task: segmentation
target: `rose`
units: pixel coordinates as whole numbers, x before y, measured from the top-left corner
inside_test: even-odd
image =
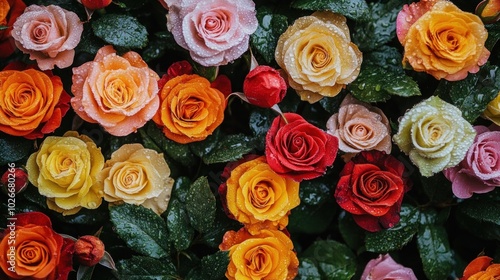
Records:
[[[275,172],[281,175],[289,177],[297,181],[308,180],[321,176],[326,172],[326,168],[332,165],[336,157],[338,149],[338,139],[304,120],[300,115],[293,113],[284,113],[285,120],[279,116],[274,119],[271,126],[266,135],[266,146],[265,150],[267,162]]]
[[[447,168],[455,166],[464,158],[467,151],[474,139],[475,132],[471,124],[462,117],[462,112],[456,107],[442,100],[438,96],[434,96],[422,101],[406,112],[400,120],[398,132],[393,136],[393,140],[404,153],[409,155],[410,159],[419,169],[422,175],[428,177]]]
[[[4,172],[0,179],[1,190],[10,197],[12,196],[11,193],[16,194],[23,192],[26,188],[28,184],[28,176],[27,172],[24,168],[20,167],[14,167],[14,165],[9,164],[9,168]]]
[[[224,118],[225,101],[224,96],[220,91],[212,87],[210,83],[206,78],[194,74],[192,75],[184,75],[178,76],[168,81],[160,91],[160,108],[153,118],[154,122],[163,128],[163,131],[166,137],[176,142],[184,144],[203,140],[210,135],[222,122]]]
[[[360,151],[375,150],[383,151],[390,155],[392,146],[389,121],[383,111],[366,103],[357,100],[348,94],[341,103],[338,113],[332,115],[328,120],[326,125],[328,133],[339,138],[339,149],[344,152],[348,153],[344,158],[346,161]]]
[[[287,73],[290,86],[297,91],[303,100],[313,103],[319,100],[324,96],[332,97],[337,95],[345,86],[355,80],[359,73],[362,60],[362,54],[357,47],[351,41],[345,17],[339,14],[324,12],[316,12],[311,15],[299,18],[279,37],[275,52],[275,59],[279,66]]]
[[[153,150],[144,148],[141,144],[125,144],[111,154],[111,159],[107,160],[104,167],[97,177],[97,187],[104,190],[104,199],[109,202],[123,202],[138,205],[142,205],[153,210],[160,216],[167,208],[174,181],[170,177],[170,169],[162,154],[160,154]]]
[[[78,0],[78,2],[82,3],[82,4],[85,8],[93,10],[100,9],[104,8],[108,6],[112,3],[112,0]]]
[[[403,266],[397,263],[393,260],[389,254],[379,255],[379,257],[375,259],[370,260],[367,264],[361,276],[360,280],[379,280],[388,279],[411,280],[417,280],[417,279],[412,269]]]
[[[271,67],[264,65],[260,65],[250,71],[245,78],[243,84],[243,92],[249,103],[264,108],[270,108],[281,101],[285,97],[287,88],[286,82],[277,70]]]
[[[230,261],[226,273],[227,279],[252,279],[275,280],[281,279],[291,280],[297,275],[299,263],[296,254],[293,250],[293,244],[288,236],[283,232],[276,230],[263,230],[254,235],[250,235],[244,227],[238,231],[229,231],[224,234],[222,243],[219,245],[220,250],[229,251],[229,255]]]
[[[17,18],[22,14],[26,6],[22,0],[0,0],[0,26],[6,26],[7,28],[0,31],[0,58],[6,58],[12,54],[15,50],[15,44],[11,36],[12,27]]]
[[[69,102],[70,96],[64,91],[62,81],[58,76],[54,76],[50,71],[43,72],[35,69],[26,69],[26,66],[18,63],[11,63],[5,69],[0,72],[0,131],[15,136],[21,136],[28,139],[34,139],[43,137],[44,135],[52,132],[60,126],[62,118],[69,109]]]
[[[500,125],[500,90],[498,94],[493,100],[489,102],[482,115],[486,118],[490,120],[497,125]]]
[[[346,163],[341,172],[339,181],[335,190],[334,196],[340,207],[353,215],[354,220],[359,226],[368,231],[373,232],[379,231],[384,228],[391,228],[399,222],[399,214],[404,194],[410,189],[407,181],[403,176],[405,169],[404,165],[391,155],[375,150],[370,151],[363,151],[358,154],[350,161]]]
[[[95,184],[97,174],[100,172],[104,164],[104,158],[100,150],[90,138],[73,131],[68,131],[62,137],[54,136],[50,136],[45,139],[40,146],[38,151],[30,155],[27,161],[26,168],[28,172],[30,182],[38,188],[40,194],[47,197],[47,203],[49,208],[65,215],[71,215],[76,213],[82,208],[95,209],[100,206],[102,199],[102,189]]]
[[[14,24],[13,29],[12,36],[15,40],[15,44],[21,51],[30,55],[30,59],[37,61],[38,67],[42,70],[46,70],[53,69],[55,65],[61,68],[69,67],[73,62],[75,52],[74,50],[80,41],[83,30],[83,24],[75,13],[54,5],[45,6],[31,5],[25,9],[23,14],[19,16]]]
[[[74,95],[71,101],[72,106],[76,113],[84,120],[91,123],[99,123],[109,133],[115,136],[125,136],[134,132],[152,118],[159,106],[158,89],[158,83],[159,77],[143,60],[137,52],[129,51],[120,57],[110,44],[99,49],[93,61],[89,61],[78,67],[73,68],[72,85],[71,89]]]
[[[249,0],[241,0],[237,2],[230,0],[202,1],[180,0],[164,0],[168,7],[167,22],[168,30],[172,33],[177,44],[189,51],[192,59],[204,66],[215,66],[224,65],[240,57],[249,48],[249,37],[257,28],[258,24],[255,9],[255,4]]]
[[[475,14],[476,14],[486,23],[493,23],[500,20],[500,1],[498,0],[482,0],[476,7]]]
[[[413,70],[427,73],[438,79],[445,79],[451,81],[463,80],[469,73],[476,73],[481,65],[485,64],[490,53],[484,46],[488,35],[484,25],[478,16],[461,10],[450,1],[440,0],[438,1],[422,1],[404,6],[397,16],[397,31],[398,39],[404,47],[403,64],[409,63]]]
[[[3,237],[0,243],[0,266],[4,274],[10,279],[25,279],[64,280],[68,279],[68,275],[72,268],[72,255],[74,248],[74,242],[69,238],[64,238],[54,231],[49,217],[40,212],[30,212],[15,215],[15,249],[12,248],[11,229],[7,228],[3,233]],[[11,270],[14,266],[15,271]]]
[[[475,126],[476,136],[473,143],[468,149],[464,159],[457,166],[446,169],[443,172],[447,179],[452,182],[452,189],[455,196],[463,199],[471,197],[473,193],[486,193],[495,189],[495,187],[500,186],[500,127],[493,126],[491,130],[484,126]]]
[[[479,256],[473,260],[468,264],[464,270],[463,277],[460,278],[460,280],[478,280],[497,279],[500,275],[500,264],[492,263],[493,258],[486,256]]]
[[[105,254],[105,248],[104,244],[98,237],[90,235],[85,235],[78,238],[74,245],[75,251],[74,253],[77,261],[81,264],[87,266],[93,266],[99,263]]]
[[[291,179],[283,177],[275,173],[266,162],[265,156],[262,156],[240,164],[232,170],[229,177],[222,188],[225,189],[224,199],[230,214],[237,220],[245,225],[251,233],[257,232],[260,228],[270,226],[282,229],[288,224],[289,211],[300,204],[299,191],[299,183]]]

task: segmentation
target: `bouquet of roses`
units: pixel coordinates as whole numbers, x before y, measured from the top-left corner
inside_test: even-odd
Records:
[[[0,162],[1,188],[0,279],[270,279],[495,279],[500,277],[500,49],[500,1],[432,0],[407,1],[389,0],[253,0],[114,0],[0,0]]]

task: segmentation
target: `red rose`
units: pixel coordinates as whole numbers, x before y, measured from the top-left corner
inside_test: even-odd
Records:
[[[17,219],[8,224],[0,242],[0,268],[1,266],[0,276],[5,275],[10,279],[29,279],[52,280],[66,280],[70,271],[72,270],[72,260],[74,249],[74,241],[68,238],[64,238],[60,235],[53,231],[49,217],[40,212],[30,212],[14,215]],[[13,235],[15,239],[15,250],[13,250],[12,239]]]
[[[392,156],[377,150],[361,152],[345,165],[341,173],[334,195],[338,204],[345,210],[353,215],[354,220],[359,226],[368,231],[373,232],[392,227],[399,222],[400,217],[399,215],[404,193],[409,190],[409,186],[403,175],[405,168],[403,164]]]
[[[111,4],[112,0],[81,0],[81,3],[88,9],[94,10],[104,8]]]
[[[284,79],[275,68],[264,65],[258,66],[249,72],[245,78],[243,85],[243,92],[250,103],[259,107],[270,108],[281,101],[285,97],[287,89],[287,85]]]
[[[336,157],[338,149],[338,139],[304,120],[300,115],[293,113],[284,113],[287,122],[279,116],[275,118],[266,136],[266,154],[267,162],[275,172],[281,175],[289,177],[297,181],[307,180],[322,176],[325,172],[327,167],[332,165]]]
[[[12,193],[17,194],[22,192],[27,187],[28,183],[28,176],[27,172],[24,168],[20,167],[12,167],[8,166],[10,167],[5,171],[0,180],[0,184],[3,192],[9,195]]]
[[[7,28],[0,31],[0,58],[5,58],[11,55],[16,49],[14,41],[11,36],[12,27],[17,18],[23,13],[26,7],[25,3],[21,0],[5,0],[0,2],[0,26],[7,26]]]

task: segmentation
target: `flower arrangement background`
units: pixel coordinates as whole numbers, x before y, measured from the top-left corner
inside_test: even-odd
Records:
[[[500,259],[500,129],[500,43],[500,1],[293,0],[255,1],[124,0],[118,1],[67,0],[43,1],[0,0],[0,161],[3,189],[0,198],[2,234],[1,277],[49,279],[245,279],[380,279],[388,277],[407,279],[469,279],[472,275],[497,276]],[[16,257],[12,257],[8,235],[16,234]],[[15,231],[8,227],[12,217],[18,217]]]

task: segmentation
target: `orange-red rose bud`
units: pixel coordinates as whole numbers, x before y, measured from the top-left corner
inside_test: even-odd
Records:
[[[269,108],[280,102],[285,97],[287,89],[287,85],[284,79],[276,69],[265,65],[261,65],[256,67],[247,74],[243,84],[243,91],[250,104],[252,104],[260,107]]]
[[[105,251],[104,243],[97,237],[90,235],[86,235],[79,238],[75,243],[75,255],[78,262],[83,265],[88,266],[93,266],[97,264],[101,259],[104,255]]]
[[[111,4],[112,0],[81,0],[81,2],[86,8],[94,10],[104,8]]]
[[[5,173],[2,176],[0,180],[3,191],[7,194],[13,193],[17,194],[21,192],[25,189],[28,184],[28,177],[27,173],[25,169],[20,167],[9,167]]]

